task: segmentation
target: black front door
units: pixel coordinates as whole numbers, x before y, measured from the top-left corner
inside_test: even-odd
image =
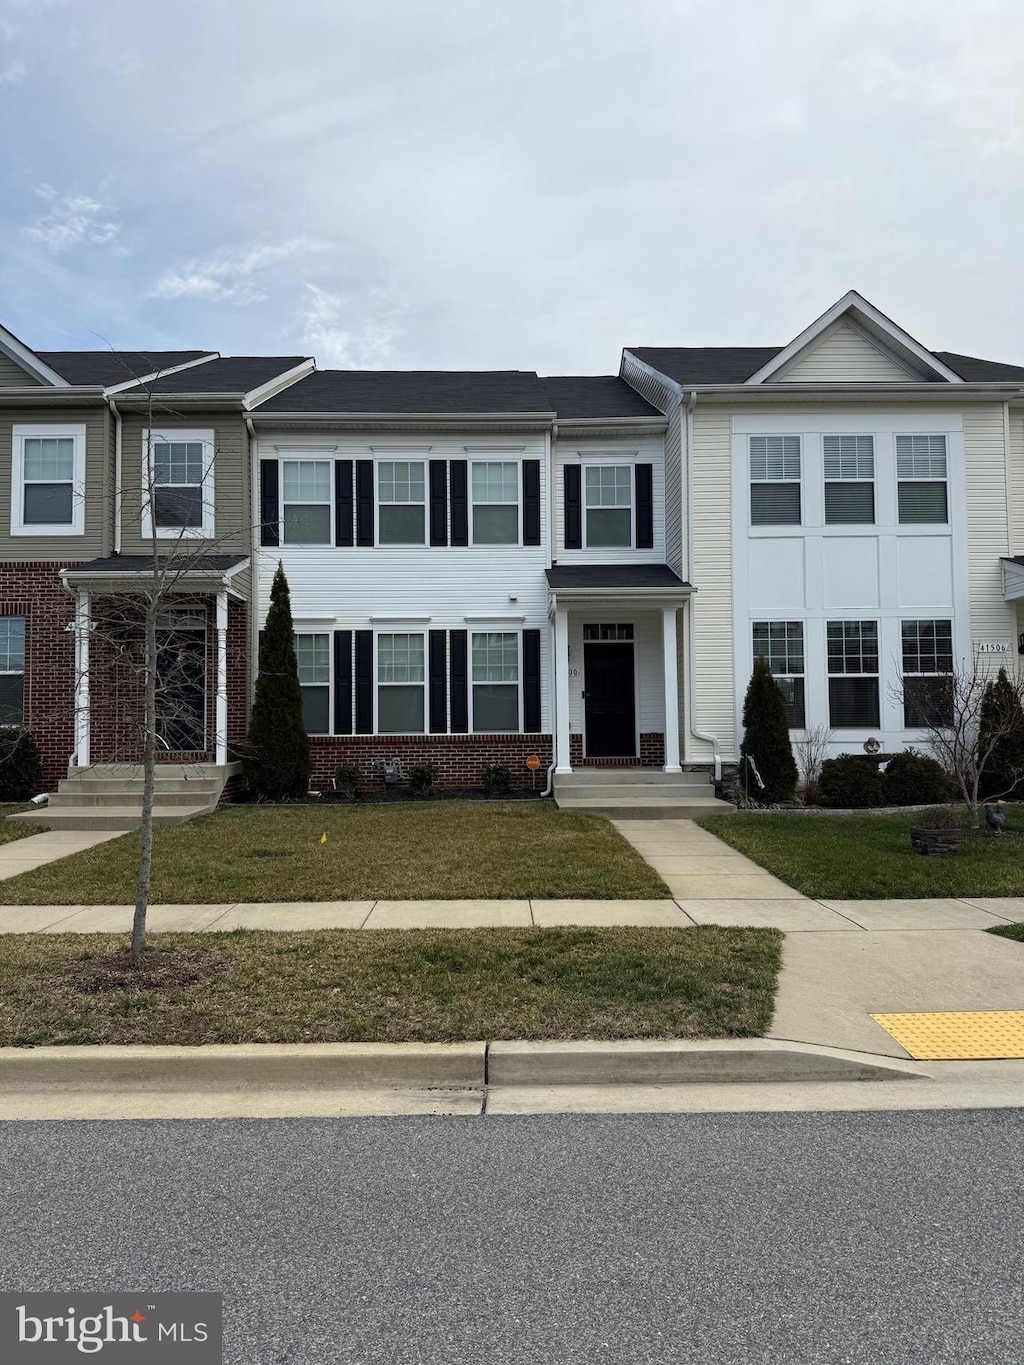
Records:
[[[157,638],[157,725],[158,748],[165,751],[205,751],[206,649],[206,633],[203,628],[158,629]]]
[[[630,757],[636,755],[634,661],[634,647],[632,643],[585,643],[584,648],[586,749],[588,758],[607,757]]]

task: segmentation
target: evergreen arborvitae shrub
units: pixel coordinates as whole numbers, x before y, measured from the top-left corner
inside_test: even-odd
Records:
[[[741,781],[751,797],[765,804],[793,800],[798,776],[798,772],[792,749],[784,699],[765,659],[757,658],[744,701],[743,713],[744,735],[741,747],[742,774]],[[748,756],[753,759],[765,787],[760,789],[746,762]]]
[[[844,754],[822,763],[820,786],[822,805],[841,809],[880,806],[885,805],[885,787],[883,777],[873,759],[850,754]]]
[[[42,782],[42,761],[39,749],[28,731],[12,726],[0,727],[0,802],[24,802],[41,789]]]
[[[937,761],[910,748],[897,754],[888,762],[883,777],[883,804],[888,805],[930,805],[948,800],[953,793],[949,776]]]
[[[302,691],[299,682],[289,590],[283,567],[279,564],[272,585],[269,608],[259,647],[259,668],[243,763],[247,789],[253,797],[276,800],[303,796],[307,792],[311,768],[310,746],[303,719]]]
[[[988,747],[994,729],[1005,729],[1004,733],[998,738],[981,774],[979,795],[983,798],[1024,794],[1024,716],[1017,693],[1004,668],[1000,668],[996,680],[986,684],[980,709],[978,747],[979,756],[983,755]]]

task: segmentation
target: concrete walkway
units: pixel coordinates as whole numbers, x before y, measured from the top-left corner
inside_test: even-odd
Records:
[[[87,850],[99,844],[121,836],[127,831],[119,830],[93,830],[89,831],[47,831],[0,845],[0,881],[29,871],[67,856]]]

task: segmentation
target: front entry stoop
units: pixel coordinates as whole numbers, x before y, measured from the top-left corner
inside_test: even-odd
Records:
[[[707,815],[735,813],[735,806],[715,797],[712,776],[706,772],[686,772],[674,774],[651,768],[586,767],[567,774],[554,774],[553,795],[559,809],[600,815],[612,819],[692,819]]]
[[[143,772],[140,764],[98,764],[78,770],[59,783],[58,791],[50,796],[47,805],[8,818],[54,830],[128,830],[138,828],[141,823]],[[215,810],[228,778],[241,769],[239,764],[220,765],[203,763],[185,764],[159,763],[156,769],[154,800],[154,825],[180,823]]]

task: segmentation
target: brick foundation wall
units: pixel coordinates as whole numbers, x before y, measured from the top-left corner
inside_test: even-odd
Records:
[[[583,751],[583,736],[578,734],[570,734],[570,763],[573,768],[594,766],[601,767],[664,767],[664,736],[660,731],[640,734],[640,751],[639,758],[635,756],[618,758],[585,758]]]
[[[0,563],[0,615],[24,617],[25,623],[24,722],[39,747],[43,761],[43,790],[53,790],[60,779],[67,776],[68,762],[74,746],[74,637],[67,627],[74,618],[73,598],[63,590],[58,574],[61,567],[69,567],[73,560],[65,563],[46,562]]]
[[[313,763],[312,787],[330,791],[335,768],[344,765],[358,766],[367,790],[383,785],[383,778],[371,768],[372,760],[400,760],[406,777],[412,765],[430,762],[437,767],[436,785],[454,787],[479,787],[482,770],[487,764],[503,764],[508,767],[515,787],[543,789],[547,769],[552,761],[552,737],[548,735],[473,735],[376,736],[317,737],[311,740]],[[529,755],[537,755],[540,763],[535,780],[524,762]]]

